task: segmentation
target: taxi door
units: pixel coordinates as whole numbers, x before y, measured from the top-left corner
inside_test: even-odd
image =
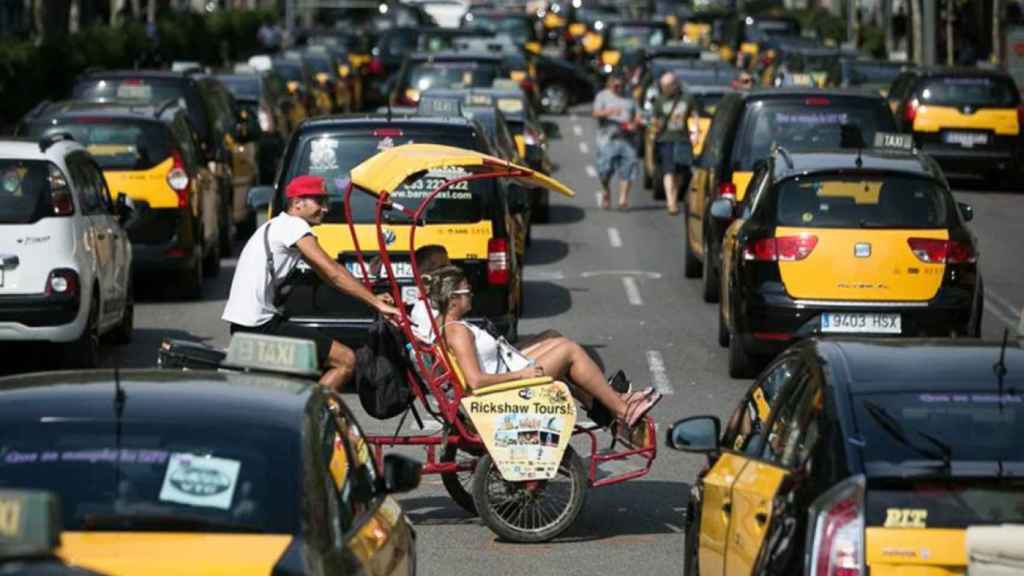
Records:
[[[731,313],[730,288],[738,235],[752,213],[755,204],[771,182],[772,164],[770,159],[756,169],[752,179],[751,192],[736,208],[737,217],[728,226],[723,237],[721,249],[721,271],[720,310],[721,318],[727,326],[731,325]]]
[[[706,197],[706,191],[710,185],[711,175],[713,168],[709,165],[707,155],[702,153],[695,164],[686,197],[686,221],[687,241],[694,253],[703,255],[703,216],[705,211]]]
[[[769,527],[769,521],[773,516],[772,512],[773,500],[777,492],[788,472],[784,469],[759,460],[750,460],[737,477],[732,488],[732,507],[728,533],[728,552],[725,564],[725,574],[732,575],[752,574]]]

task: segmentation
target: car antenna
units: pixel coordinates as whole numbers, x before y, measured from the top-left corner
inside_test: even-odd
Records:
[[[993,370],[997,378],[997,390],[1000,413],[1002,413],[1005,401],[1003,395],[1004,379],[1008,371],[1005,364],[1005,356],[1008,340],[1009,328],[1005,327],[1001,346],[999,359],[997,363],[993,365]]]

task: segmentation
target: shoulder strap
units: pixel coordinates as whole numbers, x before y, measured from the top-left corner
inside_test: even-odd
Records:
[[[668,124],[671,117],[678,105],[682,95],[681,94],[677,94],[668,113],[665,115],[664,120],[659,127],[659,129],[655,139],[656,140],[661,137],[666,130]]]
[[[273,303],[277,301],[278,284],[274,267],[273,256],[269,241],[269,231],[272,221],[268,221],[264,227],[264,232],[263,236],[265,251],[267,280],[266,285],[268,294],[265,294],[265,298],[267,298],[271,304],[271,308],[276,308]]]

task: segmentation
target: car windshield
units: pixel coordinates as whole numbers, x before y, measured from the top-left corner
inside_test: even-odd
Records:
[[[217,78],[228,90],[238,100],[256,101],[260,99],[261,95],[261,86],[259,78],[254,76],[246,76],[224,75],[222,76],[217,76]]]
[[[718,93],[714,94],[699,94],[694,97],[697,107],[697,111],[700,116],[709,117],[707,118],[713,117],[719,103],[725,94],[722,93]]]
[[[50,178],[51,164],[42,160],[28,160],[0,159],[0,224],[30,224],[54,213]]]
[[[909,461],[943,460],[943,449],[948,449],[948,459],[953,462],[1003,462],[1021,465],[1024,461],[1019,439],[1024,436],[1024,394],[1004,394],[1002,404],[994,386],[991,392],[935,393],[879,393],[857,396],[853,403],[856,425],[863,439],[862,456],[865,463],[894,464]]]
[[[777,145],[792,151],[838,148],[846,144],[843,133],[859,130],[864,142],[873,142],[875,131],[896,132],[890,109],[881,100],[855,99],[844,99],[809,95],[795,100],[771,99],[754,102],[748,106],[733,148],[733,170],[750,171],[757,160],[769,156],[773,147]]]
[[[1009,78],[981,76],[974,77],[964,76],[939,78],[929,81],[917,92],[922,105],[993,107],[1016,107],[1020,101],[1018,90]]]
[[[472,18],[467,17],[467,23],[472,26],[485,29],[496,35],[505,35],[512,39],[514,42],[523,43],[529,40],[530,36],[530,23],[528,19],[496,14],[471,14]]]
[[[133,100],[147,103],[162,102],[173,99],[185,98],[184,88],[181,82],[171,79],[145,78],[119,78],[91,79],[77,83],[73,89],[73,99],[94,101],[123,100]]]
[[[850,67],[850,81],[852,85],[873,84],[881,84],[888,85],[898,77],[901,72],[901,66],[887,65],[883,63],[863,62],[853,62]]]
[[[342,204],[350,170],[379,152],[391,147],[414,142],[446,145],[469,149],[479,149],[478,143],[465,132],[391,133],[386,135],[368,129],[365,133],[321,134],[306,138],[300,145],[297,158],[290,163],[287,179],[307,174],[325,177],[331,205],[324,221],[338,223],[345,222]],[[435,198],[425,216],[427,223],[448,222],[476,222],[483,219],[483,203],[494,201],[494,182],[489,180],[458,183]],[[465,175],[464,170],[433,170],[420,179],[404,184],[391,194],[392,199],[412,209],[447,178]],[[354,192],[351,197],[353,222],[374,223],[375,199],[364,193]],[[407,217],[396,211],[387,213],[392,222],[409,222]]]
[[[40,421],[0,423],[0,488],[45,490],[56,494],[61,501],[63,526],[69,530],[133,530],[227,532],[297,533],[299,529],[300,437],[298,433],[254,424],[243,428],[162,421],[125,420],[118,426],[114,421],[46,419]]]
[[[306,55],[304,59],[306,63],[314,73],[323,73],[331,77],[335,76],[335,72],[328,57],[320,55]]]
[[[836,175],[801,176],[785,180],[777,187],[777,225],[810,228],[878,228],[901,229],[946,228],[946,194],[939,184],[927,178],[901,175]]]
[[[273,67],[286,82],[297,82],[301,83],[305,80],[302,66],[297,64],[285,62],[274,62]]]
[[[663,29],[659,27],[636,25],[614,25],[610,28],[608,45],[610,49],[631,51],[651,47],[662,46],[667,40]]]
[[[418,90],[422,92],[431,88],[451,88],[457,85],[463,87],[490,87],[497,76],[497,65],[483,64],[473,62],[441,63],[423,63],[415,65],[410,74],[408,87]]]
[[[171,155],[173,147],[169,130],[162,124],[157,122],[121,121],[105,117],[65,119],[57,126],[49,122],[32,123],[26,127],[26,136],[37,139],[47,134],[63,132],[68,133],[88,150],[103,170],[148,170],[167,160]]]
[[[785,56],[785,62],[792,72],[819,72],[826,71],[834,65],[838,57],[838,53],[830,54],[808,54],[796,53]]]
[[[1013,478],[994,479],[972,478],[967,479],[949,478],[929,478],[912,480],[875,480],[867,491],[865,501],[865,521],[868,526],[891,526],[901,520],[892,516],[893,511],[912,511],[927,510],[927,516],[922,520],[928,528],[964,529],[970,526],[1024,523],[1024,480]]]
[[[652,78],[659,78],[666,72],[672,72],[676,79],[687,85],[700,86],[729,86],[738,76],[738,71],[735,67],[719,65],[681,65],[679,60],[669,61],[656,60],[652,65]]]
[[[799,36],[801,32],[798,22],[786,19],[762,19],[756,20],[751,31],[752,40],[791,36]]]

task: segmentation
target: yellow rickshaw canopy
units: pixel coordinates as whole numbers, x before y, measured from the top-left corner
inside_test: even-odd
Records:
[[[575,193],[559,181],[525,167],[510,163],[496,157],[461,148],[431,144],[406,144],[385,150],[366,160],[351,170],[350,175],[353,184],[376,195],[393,192],[412,175],[436,169],[458,167],[474,172],[490,171],[495,172],[514,171],[521,175],[509,178],[529,187],[541,187],[571,198]]]

